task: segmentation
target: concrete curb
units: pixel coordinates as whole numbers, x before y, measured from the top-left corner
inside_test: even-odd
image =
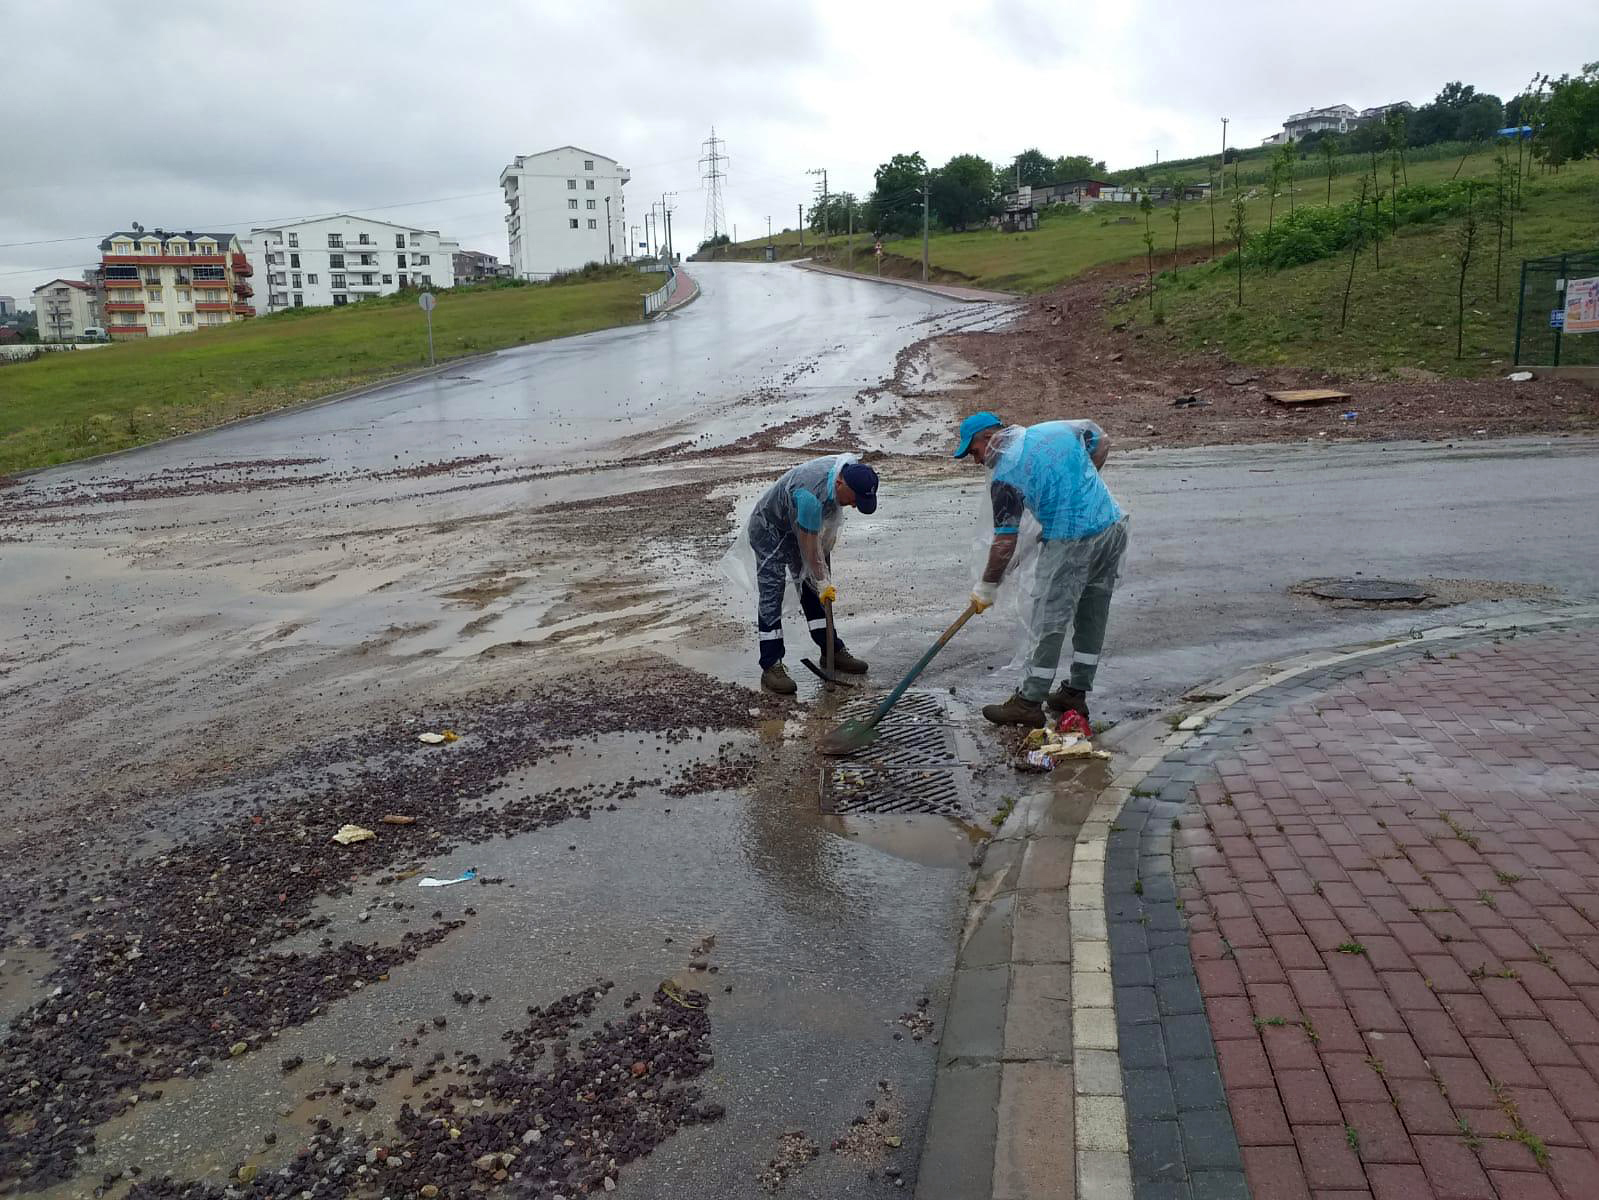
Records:
[[[1107,778],[1089,791],[1072,786],[1100,767],[1042,777],[1020,799],[982,856],[957,957],[916,1191],[917,1200],[1121,1200],[1167,1194],[1149,1172],[1166,1164],[1147,1137],[1153,1075],[1166,1070],[1167,1039],[1184,1037],[1185,1105],[1155,1106],[1173,1127],[1187,1113],[1185,1135],[1204,1151],[1206,1196],[1248,1196],[1187,943],[1187,928],[1177,901],[1170,820],[1192,787],[1181,766],[1153,797],[1145,786],[1172,754],[1206,740],[1205,727],[1235,706],[1282,685],[1333,672],[1351,674],[1435,642],[1599,620],[1599,606],[1573,606],[1556,611],[1537,610],[1420,631],[1408,638],[1263,664],[1188,693],[1207,698],[1198,711],[1180,708],[1118,728],[1099,742],[1116,753]]]
[[[810,271],[883,285],[891,285],[924,292],[964,303],[1007,303],[1022,300],[1019,295],[957,285],[943,285],[870,275],[821,265],[809,259],[791,260],[791,266]],[[957,295],[955,291],[977,293],[972,295]]]
[[[650,321],[658,321],[673,312],[686,306],[701,296],[701,290],[697,280],[691,274],[679,267],[676,272],[687,280],[693,286],[690,294],[680,301],[670,303],[651,316]]]

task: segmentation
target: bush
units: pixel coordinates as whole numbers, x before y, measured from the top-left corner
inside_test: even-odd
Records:
[[[1331,209],[1320,207],[1303,207],[1276,221],[1270,229],[1259,231],[1248,239],[1246,250],[1246,265],[1279,269],[1319,260],[1334,254],[1347,243],[1354,213],[1352,205],[1344,204]]]

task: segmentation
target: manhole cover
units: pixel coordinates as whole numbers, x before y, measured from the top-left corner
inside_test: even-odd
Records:
[[[1431,594],[1419,585],[1406,581],[1359,578],[1312,580],[1306,586],[1311,594],[1324,599],[1375,602],[1420,602]]]
[[[904,696],[878,727],[878,738],[869,746],[844,759],[830,763],[822,770],[821,801],[823,810],[838,813],[864,812],[956,815],[962,813],[968,767],[959,761],[949,715],[936,694],[915,691]],[[863,697],[840,708],[839,720],[869,717],[882,698]]]

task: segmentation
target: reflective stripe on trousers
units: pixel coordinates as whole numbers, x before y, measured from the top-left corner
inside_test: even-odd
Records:
[[[1069,687],[1083,691],[1092,690],[1106,631],[1111,597],[1127,542],[1128,522],[1126,516],[1105,530],[1085,538],[1043,541],[1034,575],[1035,593],[1030,627],[1033,643],[1019,689],[1024,698],[1037,703],[1046,696],[1056,673],[1067,632],[1071,633],[1073,651],[1069,673]]]

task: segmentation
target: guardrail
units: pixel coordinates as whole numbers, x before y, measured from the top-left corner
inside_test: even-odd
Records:
[[[646,317],[654,314],[666,306],[675,290],[677,277],[675,267],[668,265],[668,277],[662,287],[653,292],[643,295],[643,310]]]

